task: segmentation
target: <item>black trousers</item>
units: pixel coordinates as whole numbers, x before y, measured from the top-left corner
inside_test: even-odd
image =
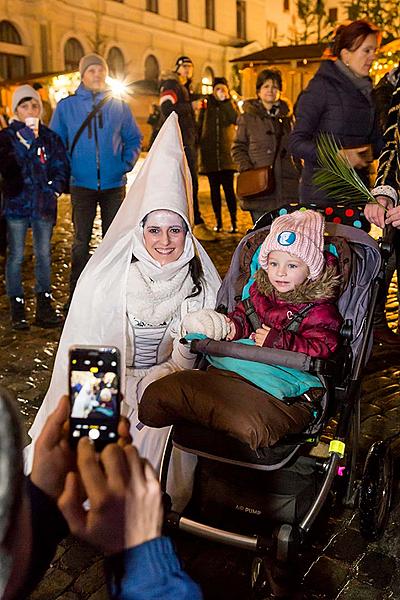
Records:
[[[192,180],[193,196],[194,223],[196,225],[204,223],[204,221],[200,213],[198,197],[198,177],[197,154],[197,150],[195,146],[184,146],[184,149],[190,172]]]
[[[89,250],[92,234],[94,221],[98,204],[100,204],[102,228],[102,236],[104,236],[112,222],[125,196],[125,185],[121,187],[98,191],[80,187],[71,187],[72,217],[74,229],[74,238],[72,247],[70,285],[70,295],[72,295],[79,277],[89,259]]]
[[[225,198],[231,219],[232,227],[236,227],[236,219],[237,205],[233,182],[234,180],[234,170],[224,170],[222,171],[208,173],[207,176],[209,181],[211,196],[211,201],[217,224],[218,227],[222,227],[222,214],[221,210],[222,206],[221,193],[221,185],[224,191]]]

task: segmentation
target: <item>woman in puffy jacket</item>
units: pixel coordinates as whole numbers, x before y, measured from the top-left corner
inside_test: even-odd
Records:
[[[272,193],[256,199],[239,199],[242,209],[249,210],[254,222],[265,213],[293,201],[297,201],[298,185],[298,173],[288,152],[288,138],[293,125],[293,116],[288,103],[280,98],[282,87],[282,80],[280,71],[273,69],[265,69],[258,74],[256,85],[257,98],[244,103],[244,114],[239,117],[236,137],[232,147],[232,156],[240,172],[273,165],[274,171],[275,187]]]
[[[323,60],[316,74],[299,98],[296,108],[296,123],[290,138],[290,149],[294,157],[304,160],[299,193],[300,201],[308,204],[313,203],[326,208],[331,202],[324,192],[315,187],[312,180],[317,164],[317,151],[316,144],[319,134],[324,133],[332,134],[338,145],[342,147],[340,152],[345,155],[365,183],[369,186],[369,166],[371,161],[379,156],[382,140],[372,93],[372,82],[368,75],[381,37],[375,26],[363,20],[359,20],[338,28],[332,47],[333,60]]]
[[[199,114],[199,132],[201,163],[200,172],[207,175],[210,184],[211,200],[216,222],[215,231],[220,232],[222,228],[221,197],[221,185],[223,189],[231,220],[230,233],[237,233],[236,220],[237,205],[233,182],[236,168],[231,155],[231,148],[235,133],[238,111],[230,95],[226,78],[214,78],[213,87],[213,94],[206,98]]]

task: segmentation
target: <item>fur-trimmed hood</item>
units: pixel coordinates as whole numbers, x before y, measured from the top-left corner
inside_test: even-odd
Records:
[[[174,80],[178,83],[180,83],[179,73],[169,69],[162,72],[161,75],[160,79],[161,83],[164,81],[170,80]]]
[[[260,268],[256,273],[254,278],[259,292],[267,297],[272,296],[279,300],[283,300],[291,304],[295,304],[308,303],[318,301],[336,300],[340,294],[341,276],[338,272],[338,265],[337,260],[331,253],[325,253],[326,265],[322,274],[317,280],[307,280],[298,286],[292,291],[285,293],[278,292],[271,284],[266,270]]]

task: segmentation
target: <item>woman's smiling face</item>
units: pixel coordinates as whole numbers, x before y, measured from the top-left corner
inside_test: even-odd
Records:
[[[143,229],[144,244],[146,249],[150,256],[162,266],[175,261],[181,256],[184,250],[187,228],[181,216],[172,211],[164,210],[157,210],[148,214],[144,220]]]

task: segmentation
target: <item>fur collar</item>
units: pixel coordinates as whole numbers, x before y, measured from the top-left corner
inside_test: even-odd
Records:
[[[259,99],[250,99],[245,102],[243,108],[244,112],[262,118],[272,118],[264,107],[262,103]],[[279,105],[279,109],[275,116],[276,117],[284,117],[291,116],[291,110],[289,105],[286,100],[280,99],[277,104]]]
[[[254,278],[259,292],[266,296],[270,296],[274,295],[277,299],[283,300],[292,304],[308,303],[320,300],[334,300],[338,299],[341,280],[341,276],[337,274],[338,272],[336,265],[327,265],[320,277],[316,281],[307,280],[298,286],[291,292],[283,293],[277,291],[270,282],[266,271],[260,268],[256,273]]]

